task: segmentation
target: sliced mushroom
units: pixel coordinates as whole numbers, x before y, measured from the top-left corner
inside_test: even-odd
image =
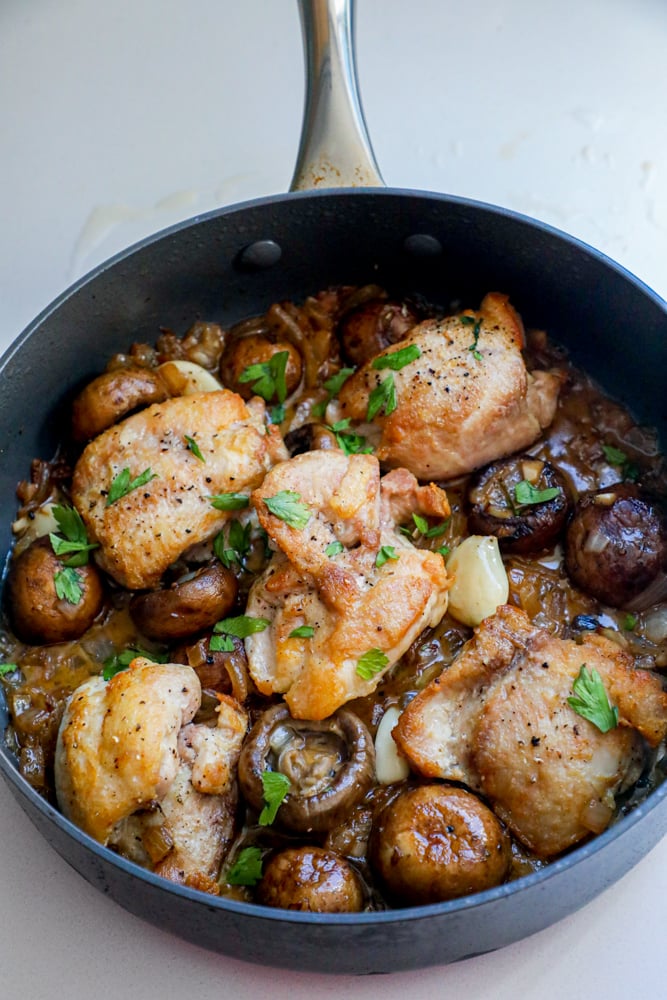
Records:
[[[100,573],[94,565],[89,564],[70,569],[55,555],[49,537],[43,537],[36,540],[13,561],[7,580],[7,589],[9,610],[16,635],[28,643],[55,643],[79,638],[90,626],[100,611],[104,601],[104,592]],[[57,580],[65,580],[69,576],[69,599],[59,597],[56,588]]]
[[[266,711],[257,721],[244,745],[239,762],[239,781],[246,800],[258,811],[264,806],[263,772],[272,771],[283,773],[290,781],[289,790],[278,811],[276,822],[283,827],[300,832],[325,831],[335,818],[354,806],[370,787],[374,776],[374,750],[372,738],[365,725],[349,710],[341,709],[328,719],[318,722],[292,719],[286,704],[279,704]]]
[[[549,462],[526,455],[518,455],[491,463],[477,474],[472,480],[469,493],[471,508],[469,519],[470,530],[477,534],[497,536],[502,551],[521,554],[538,552],[553,545],[564,528],[569,508],[567,484],[562,474]],[[526,503],[521,501],[520,484],[532,498]],[[541,493],[548,499],[537,500]]]
[[[139,367],[123,367],[100,375],[87,385],[74,401],[72,408],[72,431],[74,439],[80,442],[88,441],[135,410],[164,401],[170,394],[160,375],[155,370]]]
[[[163,589],[135,595],[130,602],[129,609],[132,619],[143,634],[149,638],[165,642],[186,638],[210,628],[232,608],[237,594],[238,584],[232,571],[215,562]]]

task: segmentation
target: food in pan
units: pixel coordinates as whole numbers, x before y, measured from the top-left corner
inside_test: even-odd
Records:
[[[2,680],[12,719],[6,737],[27,780],[93,839],[167,879],[210,893],[288,909],[345,912],[432,903],[481,891],[533,871],[605,829],[663,779],[667,717],[667,604],[663,466],[654,435],[598,389],[540,330],[527,332],[507,296],[490,291],[478,307],[443,310],[368,286],[327,289],[300,303],[285,302],[228,329],[200,320],[183,336],[170,330],[113,358],[72,399],[72,423],[56,456],[37,456],[29,479],[19,485],[14,547],[5,590]]]

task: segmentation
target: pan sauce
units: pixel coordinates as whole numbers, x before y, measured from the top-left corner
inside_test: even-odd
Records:
[[[199,718],[212,718],[216,687],[238,694],[249,688],[247,704],[253,719],[276,699],[261,699],[241,665],[221,686],[208,668],[206,650],[192,638],[168,648],[140,634],[128,611],[129,595],[108,580],[108,595],[103,612],[80,639],[46,646],[28,645],[17,640],[8,626],[3,637],[3,658],[21,669],[3,676],[13,724],[7,738],[16,750],[22,774],[43,794],[54,801],[53,760],[57,730],[68,695],[114,654],[133,646],[190,663],[199,672],[205,694]],[[540,439],[526,450],[534,457],[552,462],[565,476],[574,500],[581,493],[615,485],[624,471],[634,478],[636,465],[642,486],[663,495],[662,462],[653,432],[636,426],[627,411],[604,396],[587,376],[574,370],[561,352],[551,346],[542,332],[531,333],[525,353],[527,368],[557,368],[565,374],[555,419]],[[327,395],[322,386],[341,365],[338,347],[330,339],[331,317],[345,301],[347,309],[381,297],[381,291],[375,288],[322,293],[299,309],[291,304],[275,304],[264,317],[255,318],[225,334],[213,324],[197,324],[183,339],[164,331],[155,348],[136,344],[129,356],[118,356],[110,362],[111,369],[137,364],[152,369],[171,360],[192,362],[217,373],[223,346],[237,339],[272,333],[301,353],[303,370],[299,388],[289,397],[281,432],[295,434],[312,420],[312,408]],[[593,630],[606,635],[637,658],[637,666],[659,670],[667,667],[667,606],[660,601],[632,613],[604,606],[572,585],[563,565],[561,544],[536,556],[505,555],[510,603],[522,608],[536,624],[556,635],[576,638]],[[345,815],[337,815],[326,833],[308,837],[257,824],[257,812],[249,808],[229,855],[231,859],[246,846],[259,846],[265,854],[280,847],[317,842],[351,859],[364,884],[365,907],[387,906],[381,886],[375,883],[367,858],[367,837],[373,816],[397,795],[397,786],[375,786]],[[370,696],[347,703],[374,736],[387,708],[403,708],[452,662],[472,631],[446,613],[439,625],[425,630]],[[69,470],[77,455],[76,446],[65,440],[59,461],[35,465],[33,486],[22,484],[20,523],[35,522],[37,513],[48,501],[68,502]],[[452,550],[468,535],[468,475],[444,484],[453,511],[445,534],[430,539],[414,538],[416,544],[436,550],[445,543]],[[234,614],[242,614],[251,581],[263,565],[262,546],[254,543],[243,568],[233,563],[240,586]],[[661,778],[661,749],[654,753],[640,780],[620,798],[619,809],[630,808]],[[544,863],[513,838],[511,879]],[[256,899],[254,889],[229,885],[223,874],[219,891],[239,898]],[[609,446],[623,452],[627,462],[622,470],[609,460]],[[211,551],[191,553],[180,571],[195,564]],[[318,445],[331,446],[331,433],[324,429]],[[405,307],[424,316],[424,305],[411,303]]]

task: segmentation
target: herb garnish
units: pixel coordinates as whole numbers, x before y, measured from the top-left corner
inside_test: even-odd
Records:
[[[117,474],[112,481],[106,499],[106,507],[110,506],[117,501],[131,492],[140,487],[145,485],[158,475],[153,473],[150,468],[146,469],[134,479],[129,478],[131,476],[129,467],[125,467],[122,471]]]
[[[214,626],[213,631],[217,634],[222,634],[243,639],[253,634],[264,631],[270,624],[269,620],[264,618],[245,615],[229,618],[218,621]]]
[[[289,634],[288,638],[310,638],[314,636],[315,630],[313,626],[303,625],[292,630]]]
[[[311,513],[308,507],[301,502],[301,494],[290,490],[281,490],[272,497],[264,498],[265,505],[272,514],[293,528],[303,530],[310,519]]]
[[[376,567],[379,568],[384,565],[387,561],[396,560],[399,558],[394,546],[384,545],[378,551],[375,562]]]
[[[400,370],[408,364],[417,359],[421,356],[421,350],[417,344],[411,344],[389,354],[375,358],[372,362],[372,368],[379,370],[387,368],[397,371]]]
[[[10,673],[14,672],[18,670],[18,665],[13,663],[2,663],[0,666],[0,678]]]
[[[325,554],[329,559],[343,552],[345,548],[343,544],[337,540],[330,543],[325,549]]]
[[[279,403],[272,407],[269,411],[270,422],[273,424],[280,424],[285,418],[286,410],[283,403]]]
[[[449,524],[449,519],[446,520],[430,528],[427,519],[416,513],[412,514],[413,521],[419,532],[423,537],[428,538],[438,537],[446,532]]]
[[[386,417],[396,410],[397,406],[397,399],[395,385],[393,375],[389,374],[382,382],[373,389],[369,396],[367,414],[366,420],[370,422],[383,410]]]
[[[348,430],[350,423],[350,418],[345,418],[331,425],[331,429],[334,433],[338,445],[345,455],[362,454],[367,454],[373,451],[372,446],[368,445],[365,437],[354,432]]]
[[[607,461],[620,470],[624,480],[634,482],[638,479],[640,470],[638,466],[629,459],[625,452],[612,445],[602,445],[603,452]]]
[[[75,568],[65,567],[54,574],[54,584],[57,597],[73,605],[78,605],[83,597],[82,578]]]
[[[519,506],[533,505],[549,501],[561,495],[562,491],[561,487],[553,487],[539,490],[526,480],[523,480],[514,486],[514,495],[516,502]]]
[[[246,508],[249,504],[249,497],[244,494],[236,492],[229,492],[206,497],[214,508],[221,511],[232,511]]]
[[[636,616],[631,613],[627,613],[624,618],[623,625],[623,630],[628,631],[633,631],[637,624],[638,620]]]
[[[214,540],[213,545],[214,552],[217,557],[226,568],[231,569],[234,562],[242,567],[251,546],[250,539],[252,528],[251,522],[247,523],[244,528],[239,521],[235,519],[229,522],[226,539],[224,529],[218,533]]]
[[[618,708],[610,704],[608,695],[601,677],[597,670],[592,668],[588,671],[584,662],[581,667],[579,673],[572,686],[573,696],[566,699],[575,712],[595,725],[601,732],[605,733],[618,725],[619,715]]]
[[[192,452],[194,456],[202,462],[205,463],[206,460],[202,454],[200,449],[197,443],[194,438],[187,435],[185,435],[185,439],[187,446],[188,450]]]
[[[377,648],[371,648],[360,657],[357,663],[356,672],[358,676],[365,680],[370,680],[376,674],[383,670],[390,660],[383,651]]]
[[[114,654],[104,661],[102,676],[105,681],[109,680],[118,673],[127,669],[132,661],[138,657],[142,657],[157,663],[165,663],[168,655],[149,652],[139,647],[128,647],[121,652]]]
[[[280,404],[285,401],[287,394],[287,389],[285,373],[289,357],[289,351],[281,351],[274,354],[269,361],[249,365],[238,378],[239,383],[252,383],[252,390],[268,402],[275,398]]]
[[[256,846],[249,846],[240,851],[234,864],[229,871],[226,877],[227,883],[231,885],[255,886],[262,876],[262,853],[260,848]]]
[[[468,346],[468,350],[472,353],[474,358],[478,361],[483,361],[482,355],[478,348],[478,343],[481,330],[481,319],[476,319],[470,316],[461,316],[460,320],[464,325],[473,326],[473,342]]]
[[[311,414],[319,418],[323,416],[329,403],[333,397],[337,395],[348,378],[356,371],[355,367],[349,368],[342,368],[323,383],[323,387],[327,390],[328,395],[326,399],[318,402],[311,407]]]
[[[54,505],[52,509],[54,517],[64,538],[59,537],[57,533],[50,533],[49,536],[54,553],[58,557],[69,554],[69,558],[62,560],[64,565],[68,567],[82,566],[88,563],[88,555],[90,551],[98,547],[98,543],[89,543],[86,529],[79,513],[75,508],[62,505]]]
[[[280,772],[265,770],[262,774],[263,797],[265,805],[259,816],[259,825],[264,826],[271,825],[275,820],[279,807],[288,793],[291,786],[289,778]]]

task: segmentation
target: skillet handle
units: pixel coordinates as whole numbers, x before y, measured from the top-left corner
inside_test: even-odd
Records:
[[[300,146],[290,191],[309,190],[315,188],[384,186],[369,139],[358,92],[354,48],[354,0],[298,0],[303,34],[306,77],[306,94]]]

